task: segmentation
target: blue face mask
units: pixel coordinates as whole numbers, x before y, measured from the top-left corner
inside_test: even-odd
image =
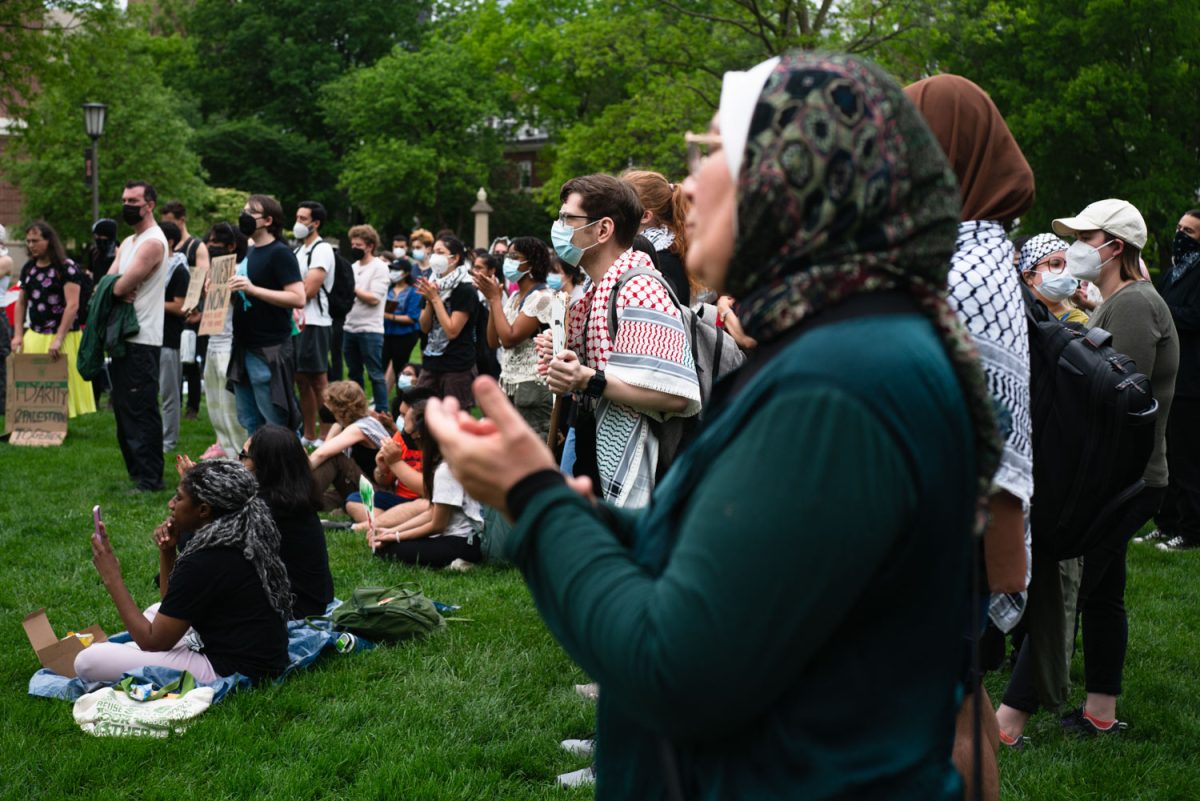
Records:
[[[585,248],[580,248],[574,245],[572,240],[575,232],[596,224],[599,220],[594,221],[578,228],[573,228],[556,219],[552,227],[551,239],[557,255],[565,262],[573,266],[578,266],[585,251],[596,245]]]
[[[511,282],[516,283],[528,274],[529,270],[521,271],[520,268],[522,262],[512,258],[505,258],[503,262],[503,272],[506,279]]]
[[[416,262],[421,262],[425,261],[426,257],[426,250],[414,250],[411,252],[411,256]]]
[[[546,283],[549,288],[555,291],[561,291],[563,284],[563,276],[559,273],[552,273],[547,276]]]

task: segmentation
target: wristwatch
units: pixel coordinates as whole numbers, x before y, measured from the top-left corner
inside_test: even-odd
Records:
[[[585,396],[597,399],[601,398],[607,385],[607,381],[603,370],[596,370],[593,375],[589,380],[583,392]]]

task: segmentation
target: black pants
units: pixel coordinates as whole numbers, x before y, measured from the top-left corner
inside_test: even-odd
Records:
[[[182,380],[187,382],[188,389],[186,410],[190,413],[198,414],[201,400],[201,378],[203,374],[208,340],[208,336],[202,337],[198,336],[196,340],[196,358],[182,364]]]
[[[159,490],[163,488],[163,448],[162,421],[158,401],[160,347],[129,343],[124,357],[113,359],[109,367],[112,384],[112,400],[116,421],[118,442],[130,477],[141,490]]]
[[[1171,536],[1181,535],[1193,542],[1200,542],[1200,398],[1177,397],[1172,402],[1166,436],[1169,471],[1169,482],[1160,512],[1155,517],[1160,530]]]
[[[12,333],[4,309],[0,308],[0,415],[5,414],[6,404],[6,360],[11,350],[11,343]]]
[[[1091,693],[1119,696],[1127,645],[1128,631],[1124,597],[1126,578],[1126,553],[1128,542],[1158,510],[1166,489],[1146,487],[1117,519],[1104,543],[1085,554],[1078,606],[1082,619],[1086,690]]]
[[[459,536],[441,536],[382,543],[374,554],[381,558],[432,567],[445,567],[458,558],[474,563],[482,562],[482,551],[479,537],[475,537],[473,544],[468,544],[467,538]]]
[[[389,362],[393,368],[394,375],[398,377],[403,369],[409,362],[413,350],[419,338],[420,331],[415,331],[408,334],[390,335],[385,334],[383,345],[383,365],[385,372]]]
[[[328,381],[332,382],[344,380],[345,374],[343,359],[343,332],[344,318],[340,319],[334,318],[331,327],[330,354],[330,364],[327,374]]]

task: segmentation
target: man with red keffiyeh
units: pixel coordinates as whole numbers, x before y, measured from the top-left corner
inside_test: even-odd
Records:
[[[653,268],[649,257],[631,248],[644,209],[631,188],[612,176],[597,174],[571,179],[560,189],[561,209],[551,237],[560,259],[582,268],[589,278],[583,296],[568,311],[566,350],[552,356],[546,368],[549,386],[557,394],[573,392],[581,399],[576,424],[576,476],[589,475],[602,498],[624,508],[648,505],[657,473],[662,473],[656,425],[674,416],[688,417],[700,412],[699,384],[680,313],[660,279],[653,275],[639,275],[622,284],[616,299],[617,331],[609,332],[610,297],[622,275],[635,267]]]

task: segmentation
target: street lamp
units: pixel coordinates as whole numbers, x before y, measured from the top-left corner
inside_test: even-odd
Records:
[[[84,112],[86,132],[92,140],[92,200],[93,224],[99,219],[98,214],[98,141],[103,133],[107,108],[105,104],[97,103],[84,103],[82,107]]]

